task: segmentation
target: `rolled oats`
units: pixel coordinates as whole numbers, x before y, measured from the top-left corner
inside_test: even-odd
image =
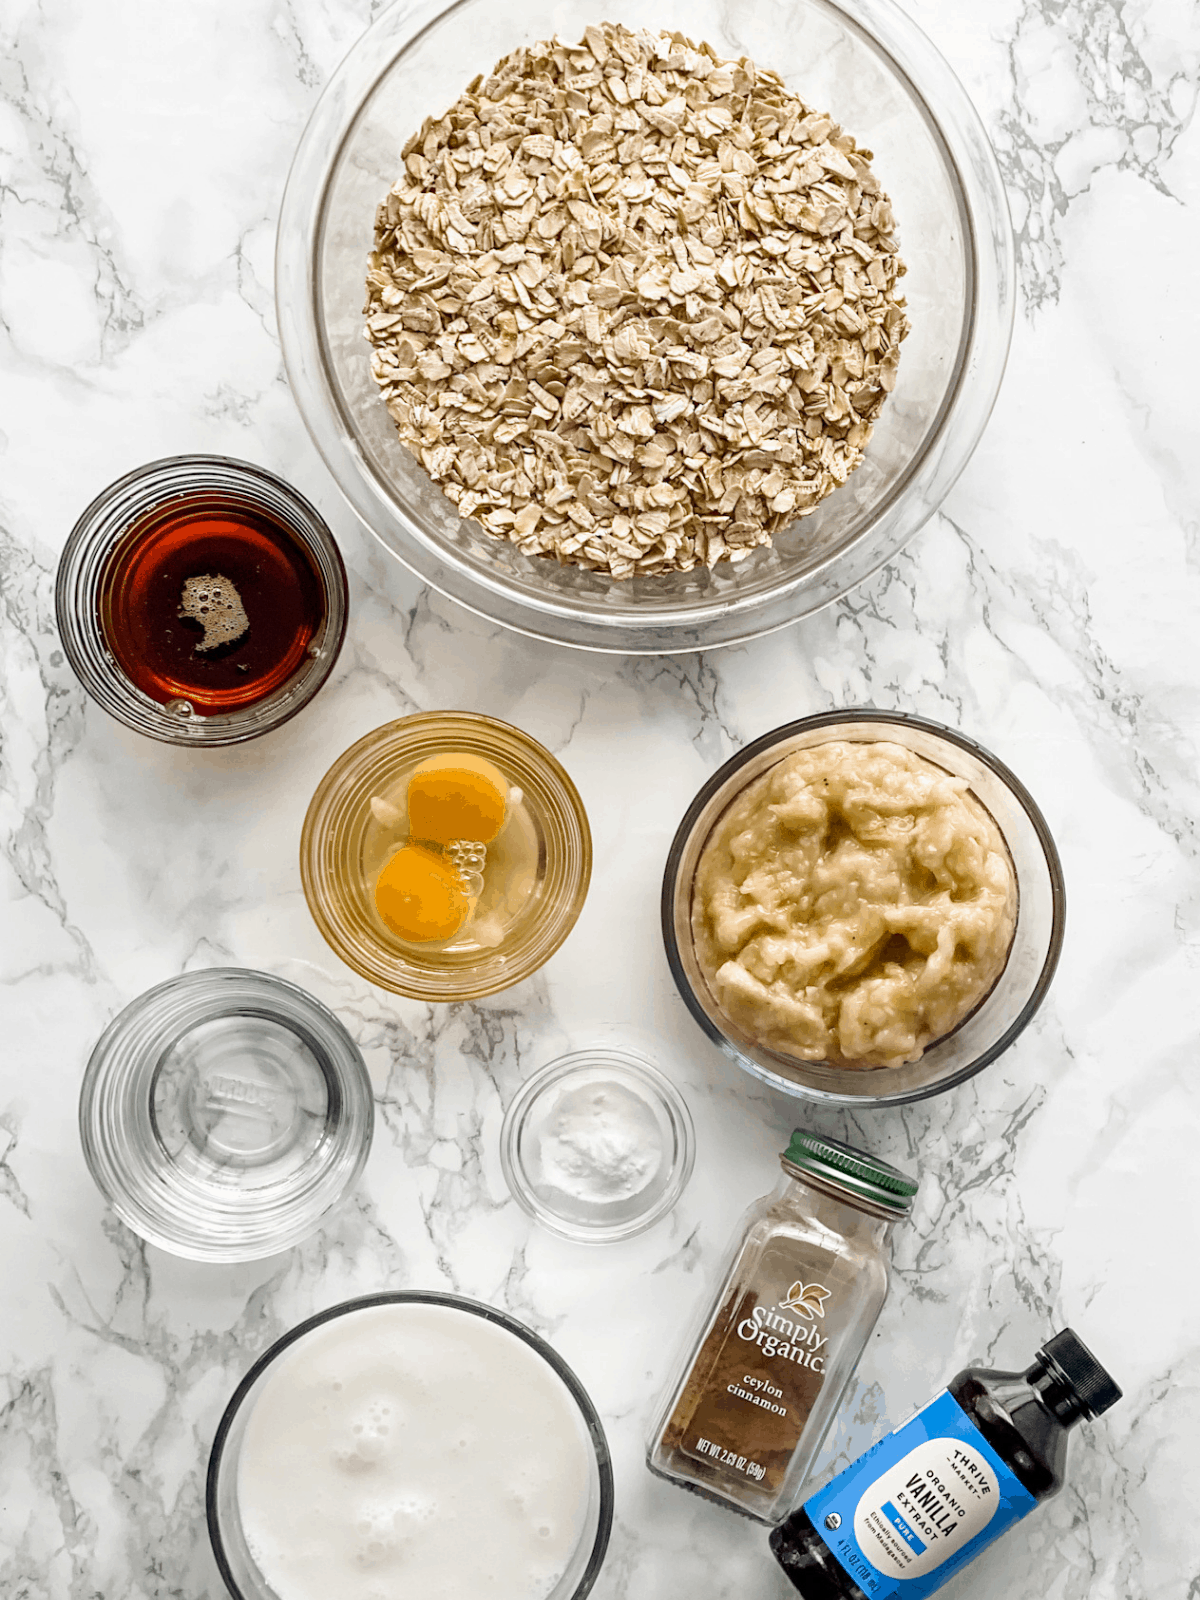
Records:
[[[403,442],[463,514],[524,551],[626,578],[739,560],[797,518],[806,516],[857,467],[894,379],[907,328],[892,210],[870,167],[872,153],[747,58],[727,62],[676,32],[651,33],[602,23],[573,46],[554,39],[512,52],[440,117],[428,119],[403,149],[404,172],[379,208],[367,282],[366,328],[374,375]]]

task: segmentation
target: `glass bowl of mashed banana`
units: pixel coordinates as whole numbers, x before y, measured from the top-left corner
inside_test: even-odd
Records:
[[[663,880],[662,919],[668,960],[681,994],[703,1031],[750,1073],[784,1092],[839,1104],[900,1103],[936,1094],[974,1075],[1011,1045],[1040,1007],[1057,965],[1064,931],[1065,895],[1058,854],[1040,809],[1015,775],[980,745],[952,729],[902,713],[864,708],[822,713],[771,731],[734,756],[701,788],[675,834]]]

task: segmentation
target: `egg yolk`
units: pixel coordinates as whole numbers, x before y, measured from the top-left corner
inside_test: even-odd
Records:
[[[416,845],[407,844],[390,857],[379,874],[375,887],[376,908],[385,925],[402,940],[415,943],[449,939],[458,932],[469,915],[471,904],[462,879],[452,865],[439,856]]]
[[[507,779],[491,762],[465,752],[453,752],[429,759],[416,767],[410,780],[407,801],[411,838],[443,845],[462,839],[487,844],[497,837],[505,821],[508,796]]]

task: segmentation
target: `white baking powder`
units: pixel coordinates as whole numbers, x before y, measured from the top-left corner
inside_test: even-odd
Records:
[[[542,1132],[538,1161],[541,1186],[550,1186],[580,1201],[596,1204],[615,1203],[638,1195],[655,1179],[663,1160],[662,1136],[655,1114],[638,1093],[616,1080],[563,1091],[556,1100]]]

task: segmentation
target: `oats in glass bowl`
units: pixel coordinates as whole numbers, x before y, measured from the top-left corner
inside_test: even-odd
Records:
[[[748,59],[726,60],[681,35],[601,24],[572,46],[554,39],[510,52],[439,118],[428,118],[403,150],[405,171],[378,210],[365,305],[373,374],[403,442],[462,513],[523,551],[627,579],[738,560],[810,512],[857,467],[896,374],[900,342],[908,331],[891,207],[856,140]]]

